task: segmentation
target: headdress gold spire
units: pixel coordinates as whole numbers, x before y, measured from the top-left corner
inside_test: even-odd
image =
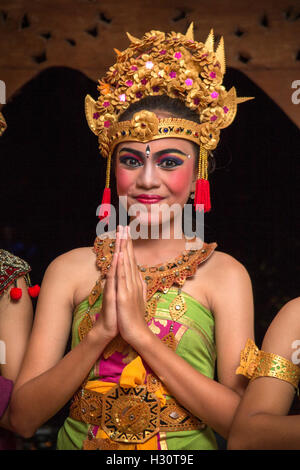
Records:
[[[205,42],[205,47],[206,47],[208,51],[213,52],[214,48],[214,34],[213,29],[211,29],[209,34]]]
[[[226,69],[225,54],[224,45],[224,41],[223,36],[222,36],[216,50],[216,57],[219,62],[221,66],[221,70],[222,74],[225,74]]]
[[[192,24],[190,24],[188,29],[185,35],[186,39],[193,41],[194,41],[194,35],[193,26],[193,22],[190,23]]]

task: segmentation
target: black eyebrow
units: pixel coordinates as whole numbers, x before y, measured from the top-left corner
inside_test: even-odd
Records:
[[[137,149],[127,148],[123,147],[119,152],[120,153],[126,151],[124,152],[128,152],[133,153],[142,158],[144,157],[144,152],[136,150]]]
[[[170,148],[168,149],[164,149],[155,153],[155,155],[159,156],[162,155],[166,153],[174,153],[172,152],[180,154],[184,156],[186,156],[188,155],[178,149],[174,148]]]
[[[155,156],[158,157],[166,153],[170,153],[175,152],[184,156],[187,156],[187,154],[186,154],[180,150],[175,148],[167,148],[154,153]],[[120,153],[124,151],[127,152],[133,153],[142,158],[143,158],[145,157],[145,153],[141,151],[139,151],[135,149],[123,147],[119,152]]]

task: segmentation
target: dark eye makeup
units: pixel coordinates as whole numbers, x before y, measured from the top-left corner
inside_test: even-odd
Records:
[[[177,167],[183,164],[185,159],[178,157],[173,156],[172,153],[164,153],[158,157],[156,164],[160,167],[166,169],[172,169]],[[136,168],[144,164],[142,160],[138,155],[127,153],[119,156],[119,161],[123,164],[127,166],[127,167]]]

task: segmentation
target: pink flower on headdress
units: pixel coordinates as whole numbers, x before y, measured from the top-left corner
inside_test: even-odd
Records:
[[[133,81],[132,80],[128,80],[125,82],[128,87],[131,87],[133,85]]]
[[[93,114],[93,119],[98,119],[100,115],[100,113],[96,112]]]
[[[208,107],[201,113],[201,123],[209,123],[214,126],[216,126],[221,129],[224,123],[225,115],[222,107],[221,106],[217,106],[212,108]]]
[[[120,96],[119,94],[119,99],[121,102],[125,102],[126,100],[126,95],[125,94],[121,94]]]
[[[186,85],[188,86],[192,86],[193,84],[193,80],[189,78],[185,80]]]
[[[177,75],[175,71],[171,71],[169,74],[170,78],[176,78]]]
[[[176,52],[174,55],[174,56],[176,59],[180,59],[182,56],[181,52]]]
[[[227,113],[229,110],[227,106],[225,106],[223,107],[224,113]]]
[[[218,92],[213,92],[213,94],[212,92],[210,96],[214,99],[218,98],[219,94]]]

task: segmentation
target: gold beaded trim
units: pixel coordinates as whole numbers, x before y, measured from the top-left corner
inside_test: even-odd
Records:
[[[260,351],[252,340],[248,338],[245,348],[241,353],[241,357],[240,366],[236,369],[236,374],[241,374],[251,379],[251,381],[259,377],[267,376],[277,378],[285,381],[294,386],[297,391],[300,378],[300,368],[288,360],[281,356],[271,353]]]

